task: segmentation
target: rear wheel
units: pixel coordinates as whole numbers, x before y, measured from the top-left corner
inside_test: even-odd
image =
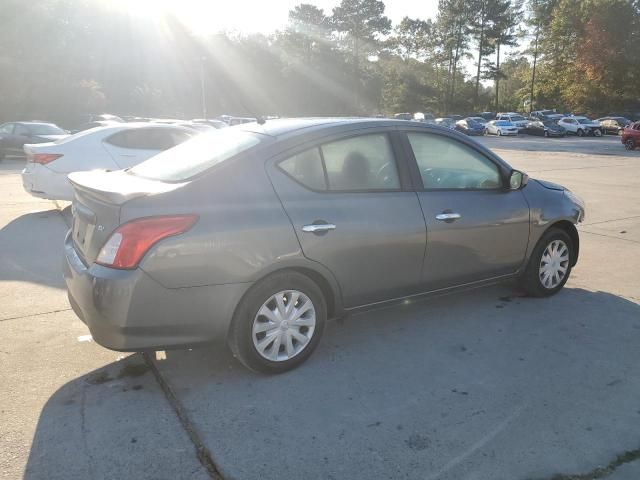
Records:
[[[526,269],[521,279],[521,286],[529,296],[543,297],[555,294],[564,286],[568,279],[571,271],[574,252],[572,239],[565,231],[557,228],[552,228],[541,237],[533,252]]]
[[[633,150],[636,148],[636,144],[634,139],[632,138],[630,138],[625,141],[625,148],[628,150]]]
[[[585,135],[584,130],[580,129],[577,130],[577,134],[579,137],[583,137]]]
[[[296,271],[276,273],[257,283],[245,296],[238,307],[230,329],[229,344],[235,356],[249,369],[264,373],[281,373],[297,367],[309,357],[319,342],[323,332],[327,314],[326,304],[321,289],[310,279]]]

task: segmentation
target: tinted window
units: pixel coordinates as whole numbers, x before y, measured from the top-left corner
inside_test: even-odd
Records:
[[[24,125],[20,124],[16,124],[14,131],[14,135],[25,136],[29,136],[30,132],[28,128]]]
[[[423,183],[424,189],[493,189],[500,188],[502,184],[497,166],[482,154],[455,140],[431,134],[413,133],[408,133],[409,141],[414,152]]]
[[[171,148],[189,138],[189,134],[180,130],[176,130],[161,128],[143,128],[139,129],[132,129],[124,130],[113,135],[107,139],[107,142],[118,147],[133,149],[156,150],[164,151]]]
[[[36,124],[31,124],[27,126],[28,129],[32,135],[61,135],[66,133],[65,131],[55,125],[49,124],[40,124],[34,123]]]
[[[326,190],[326,185],[324,171],[321,157],[318,147],[301,153],[287,159],[279,163],[279,167],[295,180],[307,187],[316,190]]]
[[[329,190],[376,190],[399,189],[400,184],[394,157],[387,137],[384,133],[359,136],[326,144],[321,147],[327,175]]]
[[[260,143],[259,135],[230,128],[229,129],[213,130],[196,136],[172,149],[165,151],[134,167],[129,172],[142,177],[169,182],[180,182],[198,174]]]

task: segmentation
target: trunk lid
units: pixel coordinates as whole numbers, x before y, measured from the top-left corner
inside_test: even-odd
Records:
[[[113,232],[120,224],[120,214],[122,206],[130,200],[144,196],[164,193],[180,188],[183,184],[172,184],[141,178],[122,170],[111,172],[99,171],[79,172],[71,173],[68,178],[74,190],[72,234],[74,246],[80,257],[86,265],[92,264],[97,257],[102,247]]]

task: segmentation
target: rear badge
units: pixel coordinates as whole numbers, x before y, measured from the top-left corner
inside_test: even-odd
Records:
[[[98,225],[97,228],[98,231],[104,231],[104,226],[102,225]]]

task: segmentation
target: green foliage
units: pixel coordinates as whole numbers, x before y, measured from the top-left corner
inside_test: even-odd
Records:
[[[145,116],[190,117],[201,116],[201,73],[204,77],[208,114],[342,115],[429,111],[435,114],[470,113],[485,110],[525,110],[533,91],[534,108],[551,108],[598,114],[629,110],[640,111],[640,50],[636,46],[640,37],[640,0],[525,0],[454,0],[439,0],[437,17],[431,20],[406,17],[393,28],[381,0],[343,0],[329,13],[307,2],[296,6],[289,12],[289,22],[283,30],[269,35],[226,33],[197,36],[174,17],[131,16],[113,2],[93,0],[4,0],[0,15],[0,120],[39,118],[72,125],[81,113],[108,112]]]

